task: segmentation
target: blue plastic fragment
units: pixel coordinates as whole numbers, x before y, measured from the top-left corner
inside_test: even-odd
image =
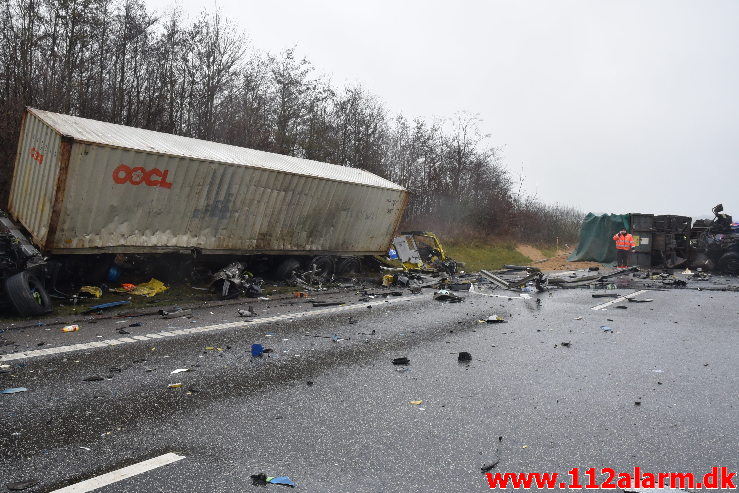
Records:
[[[279,484],[294,487],[297,485],[287,476],[282,476],[280,477],[275,477],[270,479],[269,482],[273,484]]]
[[[20,387],[16,388],[8,388],[1,391],[0,392],[0,393],[5,394],[11,394],[28,391],[28,389],[24,387]]]
[[[261,357],[264,351],[264,349],[262,345],[256,343],[251,345],[251,355],[254,357]]]
[[[611,327],[607,326],[601,326],[600,328],[605,332],[609,332],[613,333],[613,329]]]
[[[90,307],[86,310],[87,312],[97,310],[110,308],[123,305],[129,304],[132,302],[128,301],[114,301],[116,302],[111,302],[93,306]]]

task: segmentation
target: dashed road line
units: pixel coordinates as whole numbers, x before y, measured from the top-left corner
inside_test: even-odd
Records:
[[[155,469],[176,462],[186,457],[173,453],[168,453],[160,456],[137,463],[78,483],[55,490],[51,493],[86,493]]]
[[[309,317],[334,313],[352,311],[364,309],[368,306],[385,306],[392,303],[424,299],[418,296],[406,296],[393,298],[376,302],[363,303],[323,308],[319,308],[309,311],[285,314],[234,322],[224,323],[184,329],[167,330],[145,335],[139,335],[85,343],[12,353],[0,355],[0,362],[26,359],[43,356],[100,348],[147,341],[154,339],[160,339],[190,334],[253,326],[268,323]]]
[[[605,308],[613,304],[618,303],[637,296],[644,293],[648,292],[650,290],[640,290],[630,294],[616,298],[612,300],[595,306],[590,309],[593,310],[600,310]]]

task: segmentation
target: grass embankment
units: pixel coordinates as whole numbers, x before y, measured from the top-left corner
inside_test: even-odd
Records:
[[[491,243],[476,240],[468,242],[451,242],[447,241],[443,243],[446,253],[455,260],[465,262],[464,270],[467,272],[474,272],[483,269],[498,269],[507,264],[520,265],[528,265],[532,260],[517,251],[515,243],[506,241]]]

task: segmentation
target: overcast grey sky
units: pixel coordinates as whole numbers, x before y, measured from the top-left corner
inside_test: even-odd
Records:
[[[727,212],[739,217],[739,0],[582,0],[578,1],[540,0],[437,1],[431,0],[259,0],[178,0],[191,19],[202,9],[218,8],[249,37],[254,47],[275,53],[292,46],[337,84],[359,82],[385,102],[389,111],[428,118],[452,116],[460,110],[479,114],[493,144],[504,146],[504,162],[513,174],[524,174],[526,190],[547,202],[571,205],[585,211],[704,215],[717,203],[722,201]],[[174,2],[149,0],[151,7],[162,12]]]

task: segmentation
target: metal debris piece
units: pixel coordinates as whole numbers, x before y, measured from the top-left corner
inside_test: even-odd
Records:
[[[493,462],[488,464],[486,464],[481,467],[481,471],[482,473],[486,473],[493,469],[500,461],[501,460],[497,459]]]

